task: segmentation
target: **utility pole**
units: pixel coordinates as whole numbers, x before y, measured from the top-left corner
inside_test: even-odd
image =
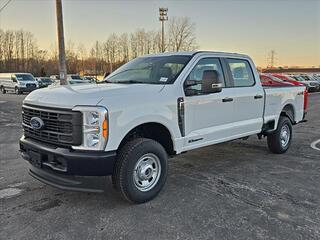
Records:
[[[269,63],[268,67],[273,68],[275,64],[276,52],[273,50],[271,50],[269,57]]]
[[[161,23],[161,43],[162,41],[161,47],[161,51],[163,52],[165,51],[165,47],[164,32],[164,21],[167,21],[168,20],[167,11],[168,13],[168,8],[159,8],[159,13],[160,15],[159,19]]]
[[[64,38],[63,19],[62,8],[62,4],[61,0],[56,0],[56,5],[57,25],[58,38],[59,56],[59,64],[60,84],[63,85],[67,85],[67,73],[66,62],[65,49]]]

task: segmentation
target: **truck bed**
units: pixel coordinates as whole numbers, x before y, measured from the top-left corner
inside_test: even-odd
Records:
[[[293,120],[295,123],[299,122],[303,120],[304,110],[303,103],[304,105],[304,96],[305,86],[285,86],[281,87],[277,86],[278,87],[263,87],[265,94],[265,100],[264,119],[264,123],[267,123],[271,121],[275,121],[274,130],[277,126],[277,123],[281,112],[285,107],[289,108],[292,107],[294,113],[293,116]]]

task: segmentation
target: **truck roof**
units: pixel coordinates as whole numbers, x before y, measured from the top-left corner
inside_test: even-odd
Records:
[[[233,57],[231,56],[237,57],[241,57],[248,58],[249,56],[244,54],[234,53],[226,52],[208,51],[182,51],[180,52],[167,52],[155,54],[151,54],[145,55],[142,57],[151,56],[156,56],[154,57],[161,56],[170,56],[175,55],[188,56],[192,56],[197,54],[206,53],[216,55],[222,56],[220,55],[228,56]]]

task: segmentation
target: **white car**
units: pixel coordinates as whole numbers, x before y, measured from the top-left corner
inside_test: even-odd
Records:
[[[165,184],[168,171],[168,157],[210,145],[255,135],[260,138],[266,136],[270,151],[277,154],[284,153],[289,149],[292,140],[293,125],[303,121],[306,109],[305,86],[288,86],[265,88],[261,86],[259,75],[250,57],[241,54],[209,52],[181,52],[144,56],[133,60],[119,68],[107,77],[104,84],[87,84],[60,86],[36,91],[28,95],[23,102],[23,123],[24,134],[20,140],[20,148],[23,158],[30,162],[30,174],[40,181],[62,189],[98,192],[104,190],[92,177],[112,175],[113,184],[127,200],[136,203],[147,202],[157,195]]]
[[[289,76],[300,82],[306,86],[309,92],[311,92],[318,91],[320,87],[319,84],[319,82],[311,78],[307,75],[291,75]]]
[[[67,83],[68,85],[81,84],[96,83],[89,80],[81,78],[79,75],[75,74],[68,74],[67,77]],[[54,84],[53,85],[53,86],[57,86],[60,85],[60,80],[55,80]]]
[[[39,87],[38,83],[32,74],[28,73],[0,73],[0,91],[4,94],[9,91],[19,94],[26,92],[30,92],[38,88]]]

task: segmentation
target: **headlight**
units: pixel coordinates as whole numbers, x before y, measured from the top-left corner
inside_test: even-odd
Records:
[[[81,146],[73,146],[72,149],[93,150],[104,150],[107,143],[108,137],[108,114],[107,110],[103,107],[76,106],[72,111],[78,111],[82,112],[83,116],[83,140]]]
[[[18,84],[20,86],[26,86],[26,83],[22,82],[19,81]]]

